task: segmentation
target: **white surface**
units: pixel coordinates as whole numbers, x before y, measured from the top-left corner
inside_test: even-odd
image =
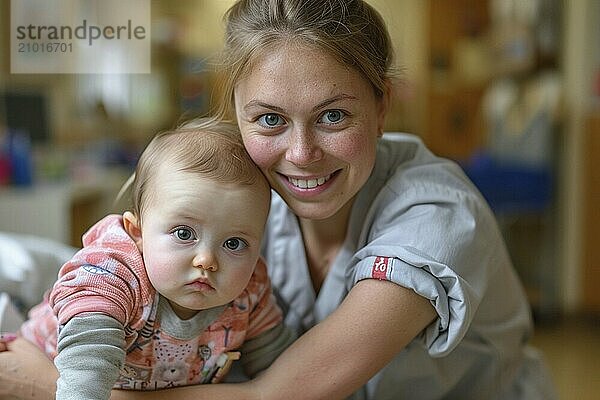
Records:
[[[74,254],[76,249],[58,242],[35,236],[0,232],[0,292],[6,292],[21,305],[27,309],[41,301],[44,293],[54,283],[60,266]]]
[[[22,316],[17,310],[11,302],[8,294],[4,293],[0,293],[0,333],[16,332],[24,321]]]

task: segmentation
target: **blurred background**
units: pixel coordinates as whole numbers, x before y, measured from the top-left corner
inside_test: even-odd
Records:
[[[534,341],[546,352],[563,398],[591,399],[600,397],[600,375],[595,365],[600,355],[600,172],[596,162],[600,156],[600,0],[371,0],[388,24],[395,47],[398,76],[393,107],[387,122],[388,130],[416,133],[438,154],[458,161],[478,186],[496,213],[510,252],[531,301],[537,327]],[[154,133],[174,126],[181,118],[208,112],[216,75],[213,61],[222,46],[222,16],[232,0],[151,0],[151,74],[10,74],[10,0],[0,0],[0,231],[38,236],[79,247],[81,234],[100,217],[113,210],[113,200],[132,168],[140,151]]]

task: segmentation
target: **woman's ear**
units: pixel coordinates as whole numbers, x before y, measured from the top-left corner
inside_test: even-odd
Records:
[[[126,211],[123,215],[123,225],[125,230],[136,244],[140,252],[142,252],[142,236],[141,229],[138,218],[130,211]]]
[[[385,121],[386,117],[391,105],[391,99],[393,87],[393,84],[390,79],[386,79],[384,92],[378,102],[378,137],[384,136],[383,135],[385,125]]]

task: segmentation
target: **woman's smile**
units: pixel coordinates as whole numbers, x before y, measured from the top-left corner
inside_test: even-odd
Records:
[[[310,189],[315,188],[323,185],[330,179],[332,175],[330,174],[324,177],[304,179],[300,178],[295,178],[288,176],[287,178],[290,183],[294,186],[301,189]]]
[[[323,176],[305,176],[280,174],[280,177],[287,190],[293,193],[296,197],[306,199],[318,196],[330,189],[334,185],[340,170],[334,172]]]

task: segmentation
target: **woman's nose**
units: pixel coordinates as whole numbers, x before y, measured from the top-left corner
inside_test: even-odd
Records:
[[[217,261],[212,252],[212,251],[205,249],[198,251],[193,260],[193,266],[199,268],[210,271],[218,271],[218,266]]]
[[[323,153],[314,132],[309,129],[302,127],[294,129],[291,133],[286,154],[286,160],[299,166],[307,166],[323,158]]]

